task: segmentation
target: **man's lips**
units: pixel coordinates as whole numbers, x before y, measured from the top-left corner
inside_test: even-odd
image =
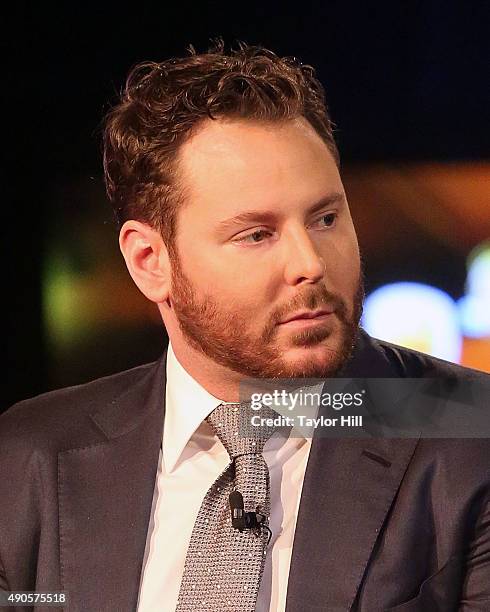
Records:
[[[286,324],[291,323],[296,321],[300,322],[304,322],[310,320],[312,323],[316,321],[320,321],[325,319],[333,313],[333,309],[320,309],[313,311],[309,310],[305,310],[299,311],[290,315],[282,321],[281,320],[280,324]]]

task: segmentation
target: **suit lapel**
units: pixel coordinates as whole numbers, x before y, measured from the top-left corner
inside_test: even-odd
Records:
[[[314,611],[335,610],[349,610],[354,601],[370,556],[386,516],[417,443],[415,439],[392,440],[332,439],[322,438],[314,441],[310,453],[296,528],[289,578],[286,612]]]
[[[318,611],[328,609],[334,611],[351,609],[377,538],[417,444],[417,439],[321,438],[314,436],[307,465],[296,528],[288,584],[286,612]],[[362,331],[354,355],[341,376],[346,378],[363,377],[368,378],[398,376],[386,357]]]
[[[136,608],[140,577],[163,428],[166,352],[159,361],[148,369],[140,381],[132,386],[109,404],[91,415],[93,422],[106,436],[107,440],[94,445],[59,452],[58,469],[61,582],[69,597],[69,609],[74,611],[99,610],[128,610]]]

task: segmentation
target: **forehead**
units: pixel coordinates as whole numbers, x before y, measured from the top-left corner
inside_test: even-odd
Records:
[[[272,205],[278,202],[286,203],[305,199],[306,204],[330,191],[342,191],[342,186],[335,162],[325,143],[304,118],[279,122],[261,123],[248,120],[207,120],[193,137],[182,146],[179,155],[179,169],[186,192],[186,206],[200,205],[219,214],[249,206]]]

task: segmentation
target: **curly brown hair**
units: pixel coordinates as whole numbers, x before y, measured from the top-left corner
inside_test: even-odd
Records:
[[[323,87],[315,76],[315,69],[291,57],[282,58],[262,47],[239,43],[239,49],[225,53],[223,39],[218,39],[206,53],[197,54],[191,44],[188,57],[167,60],[161,63],[149,62],[140,63],[131,70],[118,103],[110,111],[105,120],[103,140],[105,183],[119,226],[131,218],[147,223],[160,232],[167,246],[172,249],[177,209],[184,200],[184,186],[179,179],[177,164],[179,147],[195,133],[196,128],[208,119],[231,118],[270,122],[305,117],[323,140],[338,163],[338,154],[333,135],[333,125],[328,114]]]

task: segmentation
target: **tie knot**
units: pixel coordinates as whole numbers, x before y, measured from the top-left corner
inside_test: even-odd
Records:
[[[252,409],[250,403],[241,403],[239,404],[220,404],[206,419],[228,452],[231,459],[247,454],[261,454],[266,442],[278,427],[277,425],[267,425],[264,420],[280,416],[275,411],[268,407],[262,407],[258,412]]]

